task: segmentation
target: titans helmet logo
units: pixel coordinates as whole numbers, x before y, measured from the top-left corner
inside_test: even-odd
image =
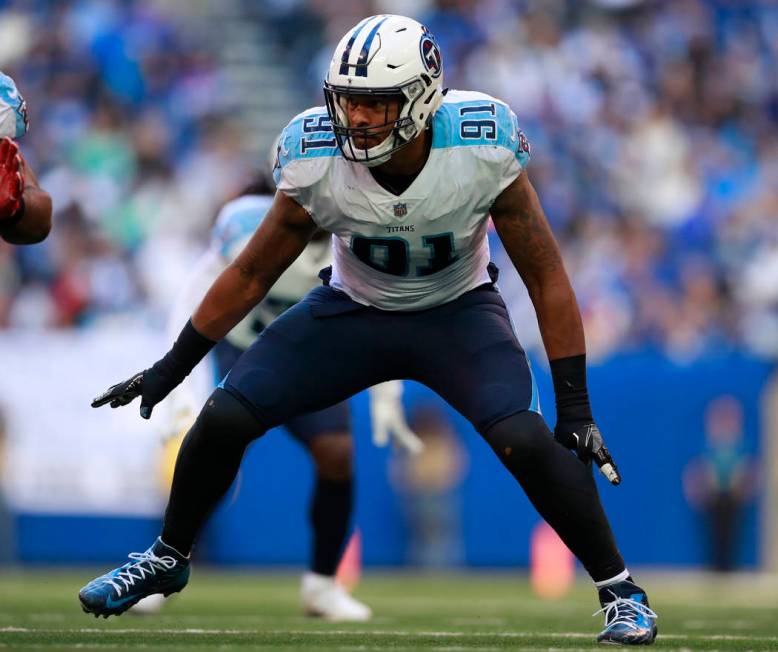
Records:
[[[421,39],[420,44],[420,52],[422,60],[426,69],[434,79],[438,77],[442,74],[442,59],[439,48],[433,38],[429,35],[425,34]]]

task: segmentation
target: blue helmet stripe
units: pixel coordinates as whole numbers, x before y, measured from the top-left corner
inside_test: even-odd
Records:
[[[351,36],[342,55],[341,64],[339,74],[344,75],[348,75],[348,62],[352,47],[356,39],[363,28],[371,19],[372,17],[365,19],[358,24]]]
[[[373,28],[368,35],[363,46],[356,64],[356,71],[355,76],[360,76],[367,77],[367,64],[369,52],[374,38],[378,30],[387,19],[390,16],[384,16]]]

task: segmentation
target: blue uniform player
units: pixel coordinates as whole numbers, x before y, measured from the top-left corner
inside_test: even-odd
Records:
[[[593,419],[586,387],[584,336],[579,311],[558,248],[526,172],[530,149],[515,116],[503,102],[480,93],[442,90],[443,63],[436,41],[424,26],[406,17],[383,15],[366,18],[346,34],[336,48],[325,83],[326,108],[309,110],[291,121],[280,142],[276,170],[278,192],[265,220],[236,260],[213,285],[167,355],[150,368],[111,388],[92,404],[121,406],[139,396],[144,417],[265,294],[281,272],[297,257],[318,227],[332,233],[334,260],[326,281],[264,331],[208,400],[181,449],[161,537],[144,553],[135,553],[128,563],[91,582],[79,593],[83,608],[93,614],[116,614],[147,593],[179,591],[187,583],[190,548],[209,511],[231,483],[246,445],[267,429],[295,415],[327,407],[368,386],[391,379],[408,378],[428,385],[471,421],[541,513],[587,570],[597,586],[606,625],[597,640],[615,643],[651,644],[657,626],[644,591],[634,583],[616,546],[590,470],[593,461],[614,485],[621,479]],[[525,355],[512,329],[489,263],[486,230],[489,215],[535,306],[554,381],[558,419],[553,437],[537,409],[536,391]]]
[[[0,72],[0,237],[13,244],[33,244],[41,241],[50,233],[52,206],[50,195],[39,187],[37,177],[20,152],[16,139],[27,133],[29,123],[26,103],[12,79]]]

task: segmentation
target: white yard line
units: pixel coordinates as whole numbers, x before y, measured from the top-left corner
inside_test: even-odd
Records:
[[[596,633],[567,632],[474,632],[378,630],[352,629],[301,630],[287,629],[278,630],[216,629],[190,628],[183,629],[159,628],[124,628],[120,629],[106,628],[80,628],[76,629],[58,628],[40,628],[2,627],[0,633],[35,633],[58,634],[76,633],[112,635],[137,634],[163,634],[177,636],[202,635],[211,636],[227,635],[250,636],[264,635],[279,636],[287,635],[304,636],[329,636],[333,637],[355,635],[382,637],[424,637],[457,639],[458,638],[491,638],[528,639],[546,637],[556,637],[572,639],[588,639],[594,637]],[[778,642],[778,636],[718,635],[703,636],[678,634],[660,634],[659,637],[664,640],[684,641],[688,640],[723,641],[745,641]]]

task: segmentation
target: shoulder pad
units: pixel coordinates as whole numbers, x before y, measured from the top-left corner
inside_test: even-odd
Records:
[[[519,128],[517,117],[505,102],[484,93],[452,90],[447,93],[441,106],[435,115],[433,125],[433,147],[455,147],[494,146],[509,150],[514,154],[523,168],[529,160],[529,145],[526,138]]]
[[[279,139],[273,173],[276,188],[299,203],[313,216],[312,200],[316,187],[326,176],[331,164],[341,155],[332,129],[328,113],[324,107],[316,107],[298,115],[286,126]]]
[[[26,102],[18,90],[13,80],[0,72],[0,137],[19,138],[27,132],[29,124]]]
[[[232,259],[236,253],[236,245],[241,243],[255,231],[264,218],[273,201],[273,196],[247,195],[231,201],[224,205],[218,215],[211,233],[212,244],[218,248],[221,255],[227,259]]]
[[[325,107],[314,107],[294,117],[283,131],[279,142],[278,159],[277,164],[282,167],[296,160],[324,157],[330,157],[339,155],[339,151],[335,137],[333,133],[329,115]]]

